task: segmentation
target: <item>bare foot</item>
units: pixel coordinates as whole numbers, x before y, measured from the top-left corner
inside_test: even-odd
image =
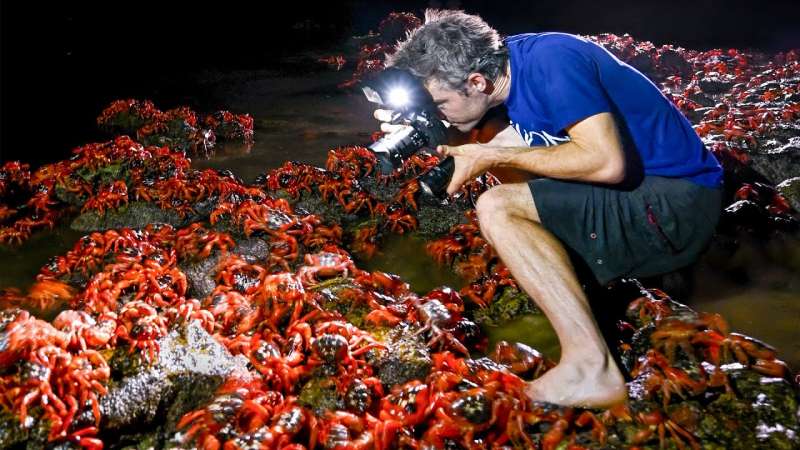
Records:
[[[557,366],[546,372],[543,376],[529,383],[525,392],[532,401],[545,402],[566,406],[600,408],[606,408],[625,401],[627,397],[627,390],[621,373],[610,355],[606,355],[604,362],[594,363],[586,360],[580,361],[567,361],[563,359]]]

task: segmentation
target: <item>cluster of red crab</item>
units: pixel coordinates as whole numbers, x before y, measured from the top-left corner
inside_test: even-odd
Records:
[[[168,147],[144,146],[125,136],[120,136],[112,141],[90,144],[74,149],[72,158],[43,166],[31,174],[26,165],[15,162],[6,163],[0,171],[2,182],[0,213],[2,222],[9,224],[0,229],[0,243],[18,245],[30,237],[32,231],[46,227],[52,228],[63,213],[79,207],[81,212],[94,211],[100,215],[122,207],[133,201],[148,202],[185,217],[199,214],[196,204],[211,199],[219,200],[234,196],[242,197],[254,192],[256,196],[263,196],[263,191],[251,191],[228,172],[211,170],[199,171],[190,169],[190,161],[181,151],[172,151]],[[13,206],[16,201],[21,206]]]
[[[555,424],[561,416],[531,406],[525,399],[523,391],[524,383],[505,366],[489,359],[473,360],[459,358],[449,352],[435,353],[433,370],[425,380],[416,380],[396,386],[384,395],[380,382],[374,378],[358,378],[368,365],[355,358],[351,363],[353,372],[342,372],[343,376],[332,381],[336,389],[343,387],[348,396],[346,409],[316,414],[300,404],[297,397],[273,390],[260,379],[246,379],[235,377],[228,380],[208,407],[185,415],[178,426],[189,428],[183,439],[194,440],[205,448],[244,448],[248,447],[294,449],[315,448],[340,449],[444,448],[448,445],[458,445],[463,448],[474,449],[515,444],[535,446],[525,430],[526,424],[539,422]],[[351,356],[346,338],[330,338],[337,346],[325,353],[329,360],[339,359],[339,364],[345,364]],[[558,428],[546,434],[543,448],[553,449],[563,438],[566,430]],[[593,426],[590,418],[586,415],[572,422],[584,427]],[[504,344],[496,353],[502,357],[506,350],[516,350]],[[222,444],[219,436],[231,437]],[[320,326],[330,328],[331,324],[324,322]],[[320,336],[314,343],[325,340]]]
[[[115,317],[101,317],[96,321],[88,314],[70,310],[60,313],[52,323],[32,317],[27,311],[6,309],[0,314],[3,338],[7,344],[0,353],[0,368],[5,369],[16,364],[17,371],[0,376],[0,387],[3,393],[0,402],[6,410],[15,412],[23,426],[31,427],[35,419],[28,413],[35,408],[41,411],[39,419],[47,421],[49,426],[48,440],[64,440],[78,443],[86,448],[102,448],[102,442],[90,436],[95,435],[101,418],[98,397],[106,394],[110,371],[107,361],[96,349],[105,345],[113,338],[117,322]],[[95,425],[77,429],[72,428],[73,420],[86,407],[92,412]]]
[[[263,386],[275,391],[254,401],[249,391],[233,411],[240,426],[266,423],[273,415],[264,413],[279,397],[289,416],[276,415],[273,432],[280,443],[292,438],[292,420],[316,420],[308,409],[297,410],[292,402],[300,382],[314,374],[337,375],[336,389],[346,393],[362,409],[360,419],[357,412],[336,412],[331,420],[320,417],[320,437],[310,436],[312,447],[316,439],[334,448],[347,441],[358,420],[368,420],[367,404],[375,403],[373,425],[384,447],[410,432],[404,428],[420,425],[427,416],[406,417],[404,390],[385,398],[365,355],[387,349],[372,334],[344,321],[340,314],[321,308],[322,293],[314,289],[329,278],[352,278],[347,298],[370,309],[363,320],[375,327],[405,323],[426,339],[428,348],[439,351],[450,349],[466,354],[483,343],[478,326],[462,317],[464,305],[457,293],[444,288],[419,298],[395,275],[358,270],[346,252],[336,246],[341,235],[309,215],[297,216],[285,200],[275,199],[252,187],[240,203],[223,202],[211,216],[211,223],[227,219],[241,234],[265,238],[271,247],[266,259],[258,264],[227,252],[236,245],[230,234],[206,229],[200,222],[178,230],[168,225],[152,225],[142,230],[123,229],[92,233],[79,240],[67,254],[52,259],[42,270],[28,296],[7,293],[3,300],[46,310],[61,300],[70,306],[51,323],[33,318],[24,310],[6,310],[0,331],[5,345],[0,353],[4,406],[19,417],[20,423],[30,427],[29,411],[37,408],[50,427],[49,440],[64,440],[95,449],[103,445],[95,437],[100,420],[98,397],[106,394],[110,371],[101,350],[121,346],[140,353],[145,361],[156,362],[160,341],[172,327],[196,319],[233,353],[247,356],[256,372],[250,386]],[[209,258],[215,251],[221,255],[215,278],[216,289],[202,301],[187,297],[188,281],[178,262]],[[181,425],[193,424],[183,439],[211,445],[223,423],[218,414],[208,414],[214,403],[202,412],[187,414]],[[89,406],[95,417],[95,425],[75,430],[72,420]],[[487,409],[498,396],[509,402],[505,383],[479,390],[491,396]],[[306,248],[318,250],[299,260],[298,241]],[[437,388],[442,396],[458,383]],[[436,402],[455,401],[457,396],[451,393]],[[506,420],[497,416],[491,425],[505,426]],[[232,442],[245,436],[226,431]],[[290,427],[283,437],[279,436],[280,427]],[[377,414],[380,401],[387,413]]]
[[[227,344],[232,352],[245,354],[261,378],[235,376],[229,379],[208,406],[186,414],[178,425],[188,431],[179,438],[207,448],[229,447],[358,449],[417,448],[530,448],[553,449],[566,445],[576,450],[593,445],[652,445],[700,448],[698,413],[681,403],[687,399],[706,398],[734,392],[728,371],[731,363],[777,379],[789,376],[785,364],[776,358],[774,349],[754,339],[728,331],[724,322],[716,315],[696,315],[690,318],[673,315],[672,302],[656,290],[630,304],[629,315],[634,323],[654,326],[645,353],[637,359],[631,372],[641,397],[652,400],[648,409],[624,404],[603,412],[529,404],[524,395],[524,379],[536,378],[553,366],[536,351],[520,344],[499,343],[490,358],[473,359],[457,356],[458,350],[444,339],[434,338],[431,372],[424,378],[386,388],[374,374],[370,355],[384,351],[386,345],[371,334],[318,309],[290,322],[283,335],[268,328],[249,337],[241,335]],[[425,323],[423,329],[436,327],[461,304],[453,291],[436,290],[421,298],[411,300],[412,308],[403,314],[403,326]],[[305,405],[292,388],[314,373],[326,376],[324,385],[345,398],[343,409],[317,412]],[[398,281],[387,282],[383,273],[362,273],[355,276],[357,291],[376,281],[390,290],[367,291],[367,297],[408,296]],[[692,356],[697,372],[677,363],[678,351]],[[370,315],[382,310],[379,305]]]
[[[204,408],[185,414],[178,427],[188,429],[179,439],[209,448],[223,445],[242,448],[252,444],[269,448],[305,448],[393,448],[397,445],[418,445],[417,430],[429,430],[421,440],[452,438],[462,422],[469,423],[464,417],[467,401],[474,401],[480,425],[464,440],[474,447],[473,434],[493,428],[491,439],[503,439],[509,411],[524,403],[521,380],[499,364],[488,366],[469,383],[467,361],[456,358],[449,350],[465,353],[483,343],[478,327],[462,317],[463,303],[456,292],[439,288],[419,298],[396,275],[358,270],[343,250],[327,245],[322,252],[306,256],[306,264],[294,272],[267,274],[260,265],[247,264],[237,259],[225,264],[220,274],[222,283],[210,297],[215,308],[230,302],[230,294],[236,292],[237,308],[227,307],[229,315],[246,314],[232,319],[233,328],[218,327],[218,337],[232,353],[246,356],[259,376],[245,380],[235,377],[219,390],[217,398]],[[416,380],[391,387],[389,393],[376,375],[375,361],[390,345],[373,334],[346,321],[339,313],[325,310],[320,305],[326,300],[323,286],[342,278],[351,280],[338,294],[341,300],[368,307],[363,321],[372,329],[399,324],[427,340],[427,347],[434,351],[435,371],[426,383]],[[318,411],[298,399],[298,395],[313,379],[345,401],[340,410]],[[235,270],[241,285],[228,286],[224,280]],[[494,415],[502,403],[504,415]],[[261,282],[242,282],[247,276]]]
[[[258,184],[271,192],[284,191],[295,201],[305,193],[320,198],[325,202],[337,204],[345,214],[365,216],[371,219],[370,224],[354,229],[350,247],[357,255],[370,259],[378,250],[379,234],[384,231],[402,234],[417,229],[418,221],[414,214],[417,210],[420,191],[416,176],[439,163],[439,157],[421,152],[405,160],[403,167],[392,174],[378,174],[376,167],[377,161],[373,153],[364,147],[355,146],[335,149],[329,152],[325,170],[307,164],[288,162],[258,179]],[[491,181],[476,180],[465,185],[461,194],[476,196],[492,185]],[[366,177],[383,186],[391,184],[397,186],[389,195],[379,198],[377,190],[365,188]]]
[[[702,107],[702,117],[695,129],[701,137],[721,136],[722,140],[734,148],[743,148],[756,151],[759,147],[759,139],[769,135],[783,124],[795,122],[800,118],[800,100],[797,95],[800,90],[796,80],[800,70],[800,63],[797,52],[790,52],[777,58],[782,64],[771,61],[766,64],[757,65],[748,63],[749,59],[747,55],[731,50],[727,54],[707,52],[702,54],[712,60],[723,59],[715,63],[706,63],[703,67],[702,78],[695,75],[684,88],[682,96],[691,99],[693,95],[709,90],[710,79],[732,84],[720,101],[713,106],[704,108],[696,102],[685,104],[684,109],[696,110]],[[707,85],[704,90],[704,79]]]
[[[385,55],[393,53],[395,44],[404,37],[406,33],[418,27],[422,24],[421,20],[412,13],[392,12],[380,22],[377,33],[372,32],[363,38],[366,42],[361,45],[353,73],[349,80],[339,84],[339,88],[351,88],[357,85],[365,76],[379,72],[384,69],[384,63]],[[321,61],[340,69],[345,63],[344,57],[340,55],[321,59]]]
[[[0,168],[0,245],[18,245],[27,240],[34,231],[45,228],[53,228],[59,216],[59,212],[51,208],[56,202],[51,199],[48,186],[41,184],[45,179],[45,175],[37,171],[32,175],[27,164],[23,164],[17,161],[9,161]]]
[[[658,432],[662,448],[667,434],[678,448],[684,448],[687,444],[693,448],[700,448],[700,417],[690,404],[681,402],[694,398],[719,399],[722,394],[734,395],[736,372],[747,369],[764,376],[763,380],[790,380],[791,373],[786,364],[778,358],[774,348],[752,337],[730,332],[727,323],[717,314],[697,313],[672,300],[663,292],[653,289],[629,304],[627,314],[628,322],[620,321],[620,328],[625,332],[620,348],[628,362],[628,368],[633,379],[628,391],[642,397],[660,402],[663,407],[642,417],[644,423],[655,425],[649,432]],[[728,424],[728,428],[737,426]]]
[[[198,120],[197,114],[189,108],[184,106],[162,112],[149,100],[126,99],[113,101],[97,118],[97,124],[103,129],[114,133],[135,134],[138,141],[146,145],[168,145],[174,150],[179,150],[196,155],[209,155],[218,140],[225,141],[237,141],[250,145],[253,140],[253,118],[247,114],[236,115],[228,111],[217,111],[204,117],[202,121]]]
[[[650,78],[657,81],[674,76],[686,76],[691,74],[691,66],[688,60],[695,52],[670,45],[663,45],[659,47],[648,41],[638,41],[628,34],[620,36],[612,34],[602,34],[594,36],[585,36],[590,40],[604,47],[618,58],[633,66]]]
[[[504,288],[508,287],[517,290],[518,288],[507,267],[503,265],[488,242],[480,236],[479,224],[474,210],[466,212],[467,222],[455,225],[451,228],[445,236],[430,242],[426,245],[426,250],[439,264],[451,267],[468,284],[461,289],[460,293],[478,307],[485,308],[492,303]]]
[[[718,135],[734,149],[754,150],[758,148],[757,138],[780,126],[781,122],[790,123],[797,120],[800,106],[797,99],[798,52],[794,50],[772,56],[743,52],[736,49],[723,50],[717,49],[701,52],[666,45],[658,48],[648,41],[637,41],[628,35],[620,36],[605,34],[589,38],[602,45],[623,61],[633,66],[661,85],[664,92],[688,117],[697,119],[696,129],[701,136]],[[743,162],[747,162],[744,152],[740,151],[732,155]]]

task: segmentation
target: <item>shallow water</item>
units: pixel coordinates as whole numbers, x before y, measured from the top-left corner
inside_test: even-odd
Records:
[[[349,77],[347,70],[341,72],[327,71],[307,73],[298,70],[293,73],[257,72],[205,73],[199,80],[197,88],[208,95],[203,99],[210,107],[250,113],[255,118],[255,143],[250,149],[228,147],[210,159],[195,159],[194,168],[230,169],[245,181],[252,181],[256,176],[290,159],[323,166],[329,149],[344,145],[369,143],[369,134],[378,127],[371,115],[373,109],[360,94],[343,92],[335,86]],[[778,348],[780,358],[785,359],[796,372],[800,367],[800,240],[771,239],[767,243],[744,238],[736,252],[710,250],[695,268],[695,289],[685,298],[676,298],[698,310],[721,313],[728,321],[732,329],[761,339]],[[423,243],[400,237],[387,240],[382,255],[365,264],[366,268],[397,273],[410,283],[415,291],[422,293],[440,285],[461,286],[461,282],[454,274],[440,268],[424,254]],[[61,228],[55,232],[38,234],[19,249],[12,251],[0,249],[0,287],[28,287],[41,266],[52,256],[65,253],[81,234]],[[558,344],[546,319],[534,315],[489,331],[492,346],[498,339],[524,342],[538,349],[551,359],[558,359]],[[178,105],[156,105],[164,110]]]
[[[220,99],[216,107],[229,109],[235,112],[246,112],[254,116],[255,142],[251,149],[227,149],[210,159],[196,159],[193,164],[197,168],[220,168],[229,169],[246,181],[251,181],[258,175],[287,161],[292,160],[324,166],[328,150],[339,146],[370,143],[370,133],[376,130],[377,123],[372,117],[373,109],[360,92],[346,92],[335,86],[348,78],[347,72],[324,71],[288,77],[267,72],[251,76],[241,73],[211,75],[207,79],[199,81],[199,89],[210,90],[212,99]]]
[[[410,284],[412,290],[419,294],[423,294],[437,287],[446,286],[457,288],[465,284],[454,272],[438,265],[425,251],[425,243],[406,236],[391,236],[382,248],[381,253],[368,262],[359,265],[368,270],[377,270],[393,272]],[[496,343],[503,340],[521,342],[537,349],[553,360],[558,360],[560,349],[554,331],[545,317],[541,315],[526,315],[498,327],[485,327],[489,340],[488,351],[492,350]]]
[[[410,284],[411,289],[418,294],[424,294],[437,287],[443,286],[458,287],[463,284],[460,278],[448,269],[440,267],[433,259],[428,256],[425,250],[425,242],[406,236],[393,235],[387,238],[379,253],[369,261],[359,263],[359,266],[371,271],[376,270],[386,271],[394,273]]]
[[[35,277],[42,266],[46,264],[51,257],[66,253],[84,233],[74,231],[68,228],[66,223],[51,231],[36,233],[20,247],[13,250],[0,246],[0,289],[11,287],[26,289],[35,281]]]
[[[727,320],[732,330],[755,337],[777,348],[781,359],[787,362],[796,374],[800,369],[800,237],[775,237],[765,242],[744,236],[740,239],[738,249],[731,253],[712,249],[702,256],[694,271],[695,288],[688,298],[680,299],[697,310],[719,313]]]

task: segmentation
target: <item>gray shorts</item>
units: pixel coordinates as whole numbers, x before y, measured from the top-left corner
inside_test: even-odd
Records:
[[[599,283],[605,284],[619,277],[648,277],[673,271],[691,264],[706,247],[716,227],[721,211],[722,190],[704,187],[684,179],[647,176],[636,189],[625,191],[606,186],[542,178],[533,180],[529,184],[542,224],[562,241],[575,257],[579,257],[591,270]]]

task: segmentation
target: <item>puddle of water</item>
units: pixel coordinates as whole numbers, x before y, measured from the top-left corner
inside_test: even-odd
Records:
[[[560,357],[560,346],[554,330],[549,322],[544,315],[531,315],[522,316],[498,327],[485,327],[489,340],[488,350],[492,351],[498,341],[518,342],[523,343],[541,352],[549,359],[557,362]]]
[[[439,265],[426,253],[424,241],[400,235],[390,235],[383,246],[380,253],[368,261],[359,263],[360,267],[372,271],[378,270],[399,275],[402,279],[410,284],[412,290],[419,294],[424,294],[437,287],[448,286],[457,290],[465,283],[457,275],[450,270]]]
[[[695,291],[685,302],[696,310],[718,313],[724,317],[733,330],[762,340],[778,349],[778,357],[788,363],[793,372],[800,371],[800,237],[783,235],[771,238],[766,242],[744,236],[740,236],[738,249],[731,254],[710,252],[703,256],[695,271]]]
[[[16,287],[24,290],[32,285],[40,268],[46,264],[51,257],[64,254],[75,245],[77,241],[84,233],[71,230],[66,223],[50,232],[42,232],[34,233],[30,239],[17,248],[0,247],[0,288]]]
[[[786,362],[795,373],[800,369],[800,295],[796,292],[788,292],[781,290],[772,290],[755,286],[744,289],[737,294],[719,298],[704,298],[691,302],[692,306],[697,309],[719,313],[727,320],[732,330],[755,337],[777,348],[779,358]]]
[[[420,295],[440,286],[449,286],[457,290],[466,283],[450,270],[437,264],[425,251],[425,242],[406,236],[392,235],[383,246],[382,254],[361,265],[368,270],[379,270],[397,274],[410,284],[412,289]],[[497,327],[484,327],[489,339],[488,351],[492,351],[496,343],[503,340],[527,344],[545,354],[548,358],[558,361],[560,354],[560,349],[556,335],[549,322],[543,315],[526,315]]]
[[[368,144],[370,134],[378,129],[378,123],[372,118],[373,106],[358,92],[346,92],[335,86],[349,77],[349,73],[330,71],[297,76],[277,78],[268,75],[243,79],[235,76],[214,81],[210,88],[224,108],[239,112],[248,112],[254,119],[255,142],[251,149],[240,153],[224,151],[208,159],[194,158],[193,165],[197,169],[214,168],[231,170],[247,182],[265,171],[280,166],[283,162],[292,160],[324,166],[328,150],[339,146]]]

